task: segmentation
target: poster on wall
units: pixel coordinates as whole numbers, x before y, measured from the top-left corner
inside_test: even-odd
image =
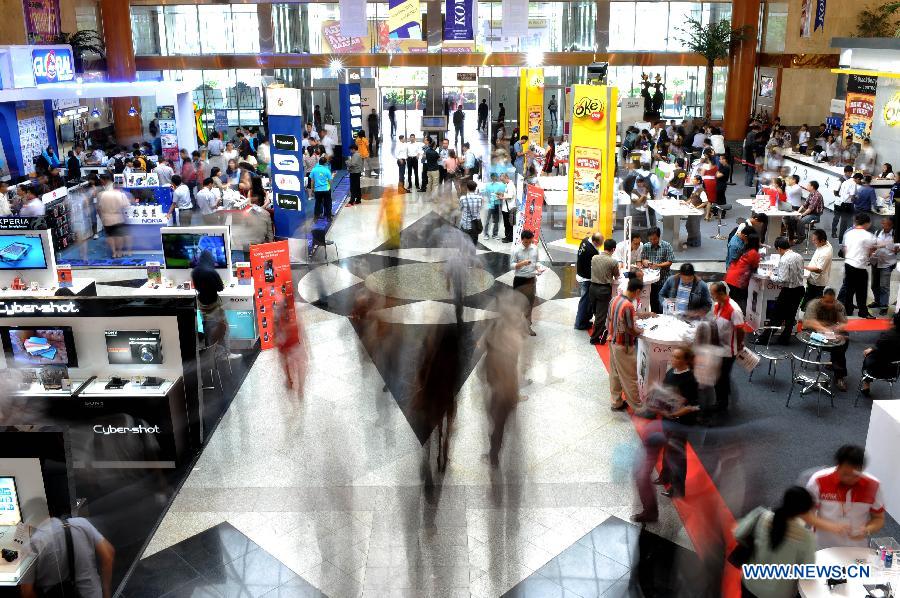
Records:
[[[175,107],[172,105],[162,105],[157,108],[157,123],[159,128],[162,153],[162,158],[175,161],[179,160],[179,150],[177,136],[177,129],[175,117]]]
[[[29,44],[48,44],[56,41],[61,32],[60,21],[60,11],[59,0],[24,0],[24,13],[27,39]]]
[[[543,207],[544,203],[544,189],[536,185],[527,185],[524,195],[524,202],[517,214],[517,220],[513,238],[517,244],[520,242],[522,230],[531,230],[534,234],[534,239],[535,243],[539,241],[541,228]]]
[[[520,116],[520,127],[529,137],[529,141],[540,146],[543,140],[544,118],[544,73],[542,68],[527,68],[520,71],[520,100],[519,104]]]
[[[427,42],[419,38],[409,39],[391,38],[388,22],[382,19],[368,22],[368,32],[365,36],[357,37],[347,37],[342,34],[340,21],[332,20],[324,21],[321,27],[324,53],[336,54],[357,53],[393,53],[427,53]]]
[[[844,136],[853,135],[853,142],[860,142],[864,138],[870,138],[875,109],[875,99],[878,77],[852,74],[848,76],[846,104],[844,118]]]
[[[23,118],[18,119],[18,125],[23,168],[26,173],[31,173],[34,169],[34,159],[38,156],[45,150],[49,143],[46,118],[42,115]]]
[[[574,185],[573,192],[574,197],[572,231],[573,236],[577,238],[584,238],[597,230],[600,206],[600,192],[603,169],[603,153],[601,149],[588,147],[575,147],[573,151],[573,165],[572,169]]]
[[[296,325],[296,316],[294,306],[294,293],[290,266],[289,245],[287,241],[279,241],[271,243],[250,245],[250,264],[254,289],[256,315],[262,351],[275,347],[275,327]],[[286,321],[276,321],[276,303],[280,304],[279,309],[284,309]]]
[[[421,10],[419,0],[389,0],[388,22],[389,34],[391,38],[404,39],[421,39],[422,35],[421,26]]]

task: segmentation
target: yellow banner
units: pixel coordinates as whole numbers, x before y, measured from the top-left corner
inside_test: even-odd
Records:
[[[615,87],[586,85],[576,85],[571,89],[572,108],[567,220],[567,242],[577,244],[586,236],[598,230],[608,238],[612,235],[613,217],[613,193],[615,169],[615,131],[617,96],[618,91]]]
[[[537,68],[523,68],[520,73],[519,129],[522,135],[528,135],[530,142],[540,145],[543,141],[543,126],[544,114],[543,110],[544,90],[544,82],[543,69]]]
[[[389,2],[388,19],[388,27],[392,37],[404,39],[406,38],[421,39],[421,10],[419,0],[392,0]]]

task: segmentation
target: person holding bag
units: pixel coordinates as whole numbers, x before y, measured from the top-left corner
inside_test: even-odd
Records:
[[[800,486],[793,486],[786,490],[780,506],[773,511],[764,507],[757,507],[738,522],[734,534],[738,544],[727,559],[736,567],[746,564],[771,565],[798,565],[815,563],[816,542],[815,535],[804,524],[803,517],[813,511],[814,501],[809,492]],[[742,598],[794,598],[798,593],[798,579],[754,579],[742,578]]]

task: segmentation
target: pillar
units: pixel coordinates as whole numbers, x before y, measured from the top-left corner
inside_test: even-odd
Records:
[[[744,41],[734,44],[729,54],[728,76],[726,91],[724,119],[725,137],[729,140],[741,140],[745,136],[752,105],[757,55],[756,51],[759,35],[760,0],[732,0],[732,28],[747,27]]]
[[[136,81],[136,66],[133,46],[130,13],[130,2],[126,0],[99,0],[106,48],[106,59],[109,81]],[[142,135],[142,125],[140,116],[130,117],[128,113],[132,105],[140,111],[139,97],[124,97],[111,99],[116,138],[122,145],[141,141]]]

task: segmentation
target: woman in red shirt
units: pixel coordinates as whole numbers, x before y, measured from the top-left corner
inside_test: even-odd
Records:
[[[740,306],[742,311],[746,314],[746,304],[750,277],[757,269],[760,262],[759,246],[760,240],[754,229],[749,224],[735,234],[741,235],[744,242],[744,247],[742,255],[730,265],[723,280],[729,285],[730,296]]]

